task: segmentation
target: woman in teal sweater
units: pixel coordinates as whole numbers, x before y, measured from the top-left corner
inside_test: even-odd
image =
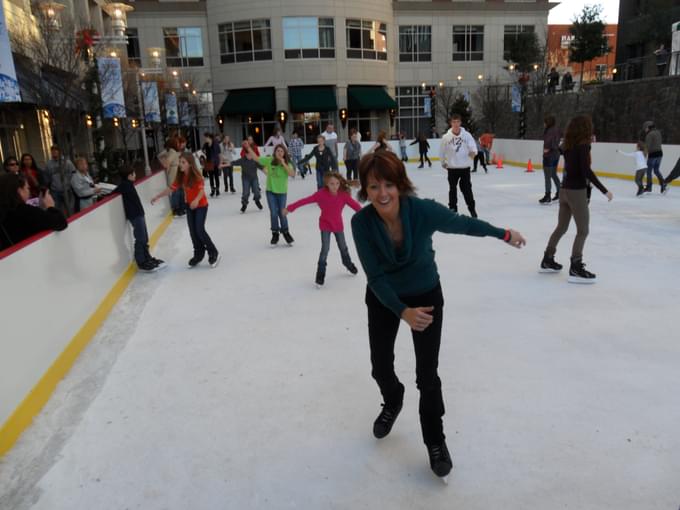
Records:
[[[383,151],[364,156],[359,165],[360,190],[358,196],[361,201],[369,200],[370,204],[352,217],[352,232],[359,257],[368,281],[366,295],[372,375],[377,382],[384,400],[383,408],[374,423],[373,432],[378,439],[388,435],[402,407],[404,388],[394,372],[394,345],[401,319],[407,322],[412,331],[416,357],[416,380],[420,395],[419,411],[423,438],[427,447],[431,468],[438,477],[447,476],[453,465],[446,445],[442,419],[444,408],[440,381],[437,372],[443,313],[443,298],[431,239],[435,232],[454,233],[480,237],[487,236],[496,237],[518,248],[526,243],[519,232],[495,227],[484,221],[457,214],[435,201],[417,198],[402,162],[392,153]]]

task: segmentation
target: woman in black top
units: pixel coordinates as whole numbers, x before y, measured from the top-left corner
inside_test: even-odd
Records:
[[[431,168],[432,164],[428,156],[429,143],[424,133],[420,132],[418,136],[410,145],[414,145],[417,143],[419,147],[420,163],[419,168],[423,168],[425,159],[428,163]]]
[[[67,222],[62,212],[54,207],[54,201],[47,189],[41,199],[43,208],[30,205],[26,203],[30,196],[30,190],[29,185],[23,175],[7,174],[0,176],[0,249],[5,249],[30,237],[35,234],[45,230],[63,230],[67,228]]]
[[[589,215],[587,189],[589,181],[597,187],[611,201],[613,197],[612,193],[606,189],[591,169],[590,143],[593,135],[593,125],[589,116],[577,116],[570,121],[566,129],[564,154],[565,166],[565,174],[559,196],[559,207],[558,223],[548,242],[541,265],[541,272],[558,272],[563,268],[554,259],[558,242],[567,231],[572,215],[577,227],[577,233],[573,243],[569,276],[569,281],[573,283],[594,283],[596,275],[586,270],[582,261],[582,252],[589,229]]]

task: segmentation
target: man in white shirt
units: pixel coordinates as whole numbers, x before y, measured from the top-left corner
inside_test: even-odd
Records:
[[[334,125],[330,122],[326,127],[325,131],[320,134],[323,136],[325,141],[325,145],[330,149],[337,159],[337,138],[338,140],[337,134],[334,129]]]
[[[462,127],[462,117],[458,114],[453,114],[449,120],[450,128],[441,140],[440,149],[440,156],[442,167],[448,171],[449,193],[449,208],[457,212],[457,189],[458,183],[471,216],[476,219],[477,215],[472,189],[470,169],[472,160],[477,154],[477,145],[471,134]]]

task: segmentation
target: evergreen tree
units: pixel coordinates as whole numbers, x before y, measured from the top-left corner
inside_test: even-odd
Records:
[[[512,41],[509,45],[506,61],[515,65],[518,71],[524,73],[530,72],[533,68],[533,65],[539,63],[542,59],[542,51],[535,32],[524,32],[517,35],[517,38]]]
[[[570,34],[574,37],[569,48],[569,60],[581,64],[580,88],[582,86],[583,80],[584,63],[604,55],[610,51],[605,33],[605,24],[601,17],[602,9],[601,5],[586,5],[578,17],[574,19],[572,25],[569,29]]]
[[[464,94],[457,94],[449,111],[449,117],[455,113],[460,115],[462,120],[462,126],[468,131],[474,135],[477,129],[472,115],[472,111],[469,100],[467,98]]]

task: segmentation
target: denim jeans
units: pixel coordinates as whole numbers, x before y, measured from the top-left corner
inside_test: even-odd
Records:
[[[401,157],[402,159],[406,159],[408,158],[407,153],[407,148],[405,147],[400,146],[400,151]]]
[[[267,202],[270,210],[271,230],[274,232],[284,232],[288,231],[288,225],[287,218],[281,213],[286,206],[287,194],[275,193],[268,191],[266,192]]]
[[[257,175],[250,177],[242,174],[242,204],[247,206],[249,199],[250,194],[252,190],[254,200],[259,201],[261,197],[261,194],[259,182]]]
[[[652,189],[652,171],[656,175],[660,183],[664,183],[664,179],[659,169],[662,160],[662,156],[655,157],[648,157],[647,162],[647,189]]]
[[[233,166],[227,166],[222,169],[224,178],[224,182],[225,192],[231,190],[232,192],[235,191],[233,177]]]
[[[317,189],[318,190],[322,189],[324,186],[324,178],[325,172],[317,167],[316,169],[316,173]]]
[[[184,212],[186,209],[186,205],[184,197],[184,191],[181,187],[176,191],[172,192],[170,196],[170,200],[171,208],[174,213]]]
[[[442,395],[441,382],[437,372],[441,335],[444,303],[441,288],[439,284],[433,289],[418,296],[399,296],[408,307],[418,307],[433,306],[433,322],[422,332],[411,330],[416,358],[416,382],[420,395],[419,410],[422,434],[426,445],[440,444],[445,438],[442,419],[445,411]],[[394,371],[394,346],[401,320],[389,309],[382,304],[368,286],[365,300],[368,310],[369,339],[372,375],[378,385],[386,405],[393,408],[402,403],[404,388]]]
[[[358,167],[359,159],[352,159],[350,160],[346,160],[344,161],[346,169],[346,176],[347,180],[351,180],[358,179]]]
[[[151,258],[149,251],[148,243],[149,241],[147,228],[144,215],[141,215],[129,220],[133,228],[134,244],[134,255],[137,265],[140,266]]]
[[[207,219],[208,206],[192,209],[187,206],[187,221],[194,252],[194,257],[199,260],[202,260],[207,249],[209,256],[217,255],[218,251],[212,241],[205,229],[206,217]]]
[[[321,250],[318,262],[318,270],[325,272],[330,245],[331,232],[325,231],[321,231]],[[335,239],[341,254],[341,258],[343,265],[348,266],[352,263],[349,253],[344,234],[344,232],[334,232]]]

